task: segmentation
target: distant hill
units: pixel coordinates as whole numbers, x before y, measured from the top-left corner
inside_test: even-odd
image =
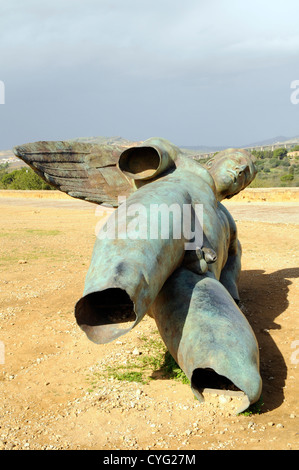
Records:
[[[292,143],[296,143],[295,142],[299,144],[299,136],[295,137],[294,137],[290,139],[285,141],[284,144]]]
[[[277,137],[266,139],[262,141],[259,141],[248,144],[243,146],[244,147],[251,147],[267,145],[273,145],[279,142],[283,142],[291,138],[283,136],[277,136]]]
[[[276,136],[276,137],[256,142],[246,145],[242,146],[242,148],[253,147],[264,146],[281,144],[284,145],[289,143],[298,142],[299,142],[299,136],[293,137],[280,136]]]
[[[129,147],[142,142],[140,141],[131,141],[127,139],[123,138],[119,136],[106,137],[102,136],[95,136],[91,137],[82,137],[74,139],[69,140],[75,142],[79,142],[96,144],[101,145],[116,145],[125,147]]]
[[[194,151],[201,154],[204,153],[211,153],[220,151],[225,149],[229,147],[225,146],[189,146],[181,145],[183,146],[178,146],[182,149],[191,152],[189,151]]]
[[[187,151],[195,151],[200,154],[205,153],[210,153],[219,151],[224,150],[228,148],[248,148],[268,146],[281,144],[282,147],[286,144],[295,143],[293,144],[299,143],[299,136],[293,137],[279,136],[263,140],[244,145],[236,145],[233,143],[228,146],[185,146],[183,145],[179,147],[189,150]]]

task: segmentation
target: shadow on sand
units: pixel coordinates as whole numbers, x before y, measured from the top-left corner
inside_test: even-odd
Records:
[[[289,305],[288,298],[289,287],[292,283],[288,278],[297,278],[299,275],[299,268],[287,268],[268,274],[261,270],[248,270],[242,271],[239,284],[240,295],[241,301],[240,305],[241,309],[251,325],[255,333],[260,349],[260,369],[263,382],[263,389],[262,393],[264,404],[261,412],[266,412],[276,408],[281,405],[284,399],[284,388],[287,375],[287,367],[284,358],[277,345],[273,340],[271,336],[271,330],[281,328],[280,324],[275,322],[279,315],[285,311]]]

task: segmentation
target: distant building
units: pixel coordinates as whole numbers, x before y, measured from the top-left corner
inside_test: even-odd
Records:
[[[7,157],[9,158],[4,158],[0,159],[0,163],[11,163],[16,162],[19,160],[15,157]]]

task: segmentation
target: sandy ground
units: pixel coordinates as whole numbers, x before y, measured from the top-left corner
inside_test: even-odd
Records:
[[[95,213],[95,206],[80,201],[1,197],[0,320],[0,354],[5,349],[0,366],[0,449],[74,449],[139,450],[260,449],[299,449],[298,372],[299,350],[298,311],[298,285],[299,203],[238,203],[231,201],[227,204],[236,220],[243,249],[243,269],[240,282],[241,308],[254,330],[259,344],[264,405],[259,414],[235,416],[227,402],[218,396],[210,397],[203,405],[195,399],[189,386],[164,376],[153,368],[146,383],[121,381],[107,374],[108,367],[121,367],[154,353],[160,340],[153,320],[147,317],[130,333],[107,345],[98,346],[88,341],[75,322],[73,312],[75,303],[81,296],[95,238],[95,227],[99,219]]]

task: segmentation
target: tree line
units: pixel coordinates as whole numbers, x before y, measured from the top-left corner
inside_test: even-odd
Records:
[[[0,164],[0,189],[23,190],[51,190],[56,189],[48,184],[31,169],[32,168],[26,167],[10,171],[9,164],[5,163],[6,164]]]
[[[255,150],[251,151],[252,155],[256,158],[255,164],[258,170],[257,183],[262,182],[260,180],[272,177],[280,180],[280,186],[287,186],[287,183],[293,182],[297,184],[299,180],[299,156],[291,157],[288,156],[288,152],[292,152],[299,151],[299,145],[297,145],[288,151],[286,148],[278,148],[274,150]]]

